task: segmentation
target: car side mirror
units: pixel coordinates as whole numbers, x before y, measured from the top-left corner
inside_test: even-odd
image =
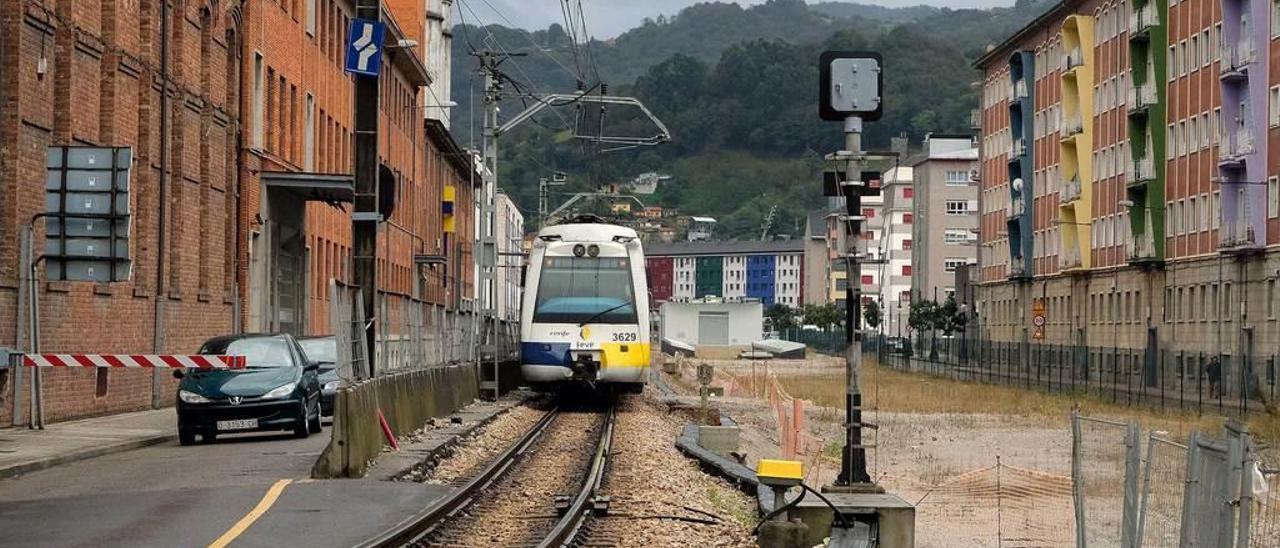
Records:
[[[173,370],[172,374],[175,379],[182,379],[185,375],[185,370],[180,368]]]

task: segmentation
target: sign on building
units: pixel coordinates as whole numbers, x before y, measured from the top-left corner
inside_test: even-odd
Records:
[[[1047,322],[1046,315],[1046,306],[1043,298],[1035,298],[1033,301],[1033,314],[1032,321],[1034,329],[1033,334],[1033,339],[1045,339],[1045,327]]]
[[[129,179],[132,151],[126,147],[98,147],[54,146],[47,150],[46,198],[45,214],[46,238],[44,255],[48,280],[111,282],[128,280],[131,272],[130,243]]]
[[[385,24],[379,21],[360,19],[353,19],[351,23],[347,43],[345,61],[345,70],[350,73],[375,77],[379,75],[381,60],[381,52],[385,30]]]

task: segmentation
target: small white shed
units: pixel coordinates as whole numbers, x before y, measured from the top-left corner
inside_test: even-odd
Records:
[[[663,304],[661,310],[662,338],[679,341],[696,346],[727,347],[745,347],[762,337],[763,323],[763,304],[757,300],[726,301],[721,299],[704,299],[683,302],[669,301]]]

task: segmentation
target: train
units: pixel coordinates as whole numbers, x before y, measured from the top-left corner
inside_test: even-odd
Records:
[[[596,216],[580,216],[540,230],[533,242],[525,274],[520,327],[521,369],[526,383],[536,391],[553,392],[585,387],[590,390],[637,393],[642,392],[649,378],[651,350],[650,337],[650,303],[643,248],[636,231],[631,228],[608,224]]]

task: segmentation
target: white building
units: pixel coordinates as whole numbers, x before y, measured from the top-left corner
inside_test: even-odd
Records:
[[[723,296],[727,298],[742,298],[746,296],[746,265],[747,259],[746,255],[730,255],[724,257],[723,268]]]
[[[452,18],[453,0],[427,0],[427,41],[424,61],[432,80],[427,89],[424,112],[426,118],[440,120],[446,129],[450,127],[450,107],[452,34],[453,24]]]
[[[757,301],[745,302],[725,302],[718,298],[689,302],[665,302],[661,308],[662,338],[698,347],[749,347],[751,343],[763,338],[763,304]]]
[[[883,233],[877,234],[875,240],[882,251],[885,260],[883,264],[875,265],[876,280],[879,285],[878,295],[882,304],[883,332],[891,337],[906,332],[912,285],[912,231],[914,220],[914,170],[910,167],[897,167],[886,172],[882,187]]]
[[[524,231],[524,216],[506,193],[498,192],[495,201],[495,213],[496,217],[495,236],[498,255],[495,275],[496,297],[495,307],[498,319],[518,322],[520,315],[521,289],[521,270],[525,258],[521,256]]]
[[[775,268],[774,279],[775,283],[774,294],[775,303],[786,305],[792,308],[796,308],[803,304],[802,283],[803,274],[804,254],[796,254],[778,255],[775,262]]]
[[[696,281],[695,279],[696,265],[695,257],[674,257],[674,272],[672,292],[672,297],[685,300],[694,298],[696,289]]]

